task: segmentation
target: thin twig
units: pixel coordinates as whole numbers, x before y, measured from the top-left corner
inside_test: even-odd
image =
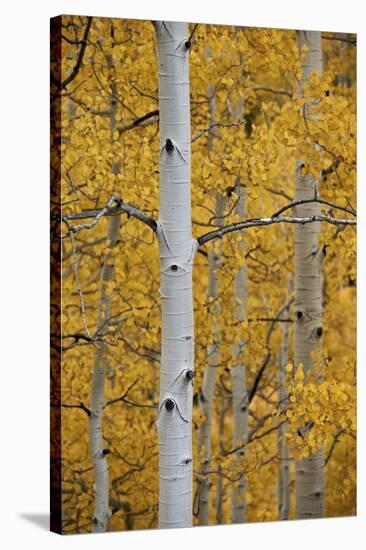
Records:
[[[68,84],[76,77],[81,67],[83,59],[87,44],[87,40],[90,29],[92,22],[92,17],[88,17],[86,26],[83,38],[81,42],[81,46],[79,54],[76,63],[68,77],[63,81],[61,82],[51,74],[51,82],[57,86],[61,90],[65,89]]]
[[[191,139],[191,143],[195,142],[198,139],[208,132],[215,128],[220,127],[239,127],[246,123],[246,119],[243,120],[237,123],[222,123],[220,122],[214,123],[207,127],[202,130]]]
[[[294,201],[289,204],[284,206],[272,215],[272,217],[277,217],[287,210],[288,210],[302,204],[317,203],[323,204],[331,207],[335,209],[341,210],[351,215],[356,217],[357,213],[353,210],[347,208],[325,200],[317,198],[311,199],[305,199]]]
[[[93,339],[87,325],[85,310],[85,305],[83,296],[80,284],[78,273],[78,261],[76,247],[74,232],[70,225],[67,221],[65,222],[69,229],[69,233],[71,241],[73,262],[72,262],[77,290],[80,299],[81,313],[82,320],[85,331],[88,337],[92,340]]]

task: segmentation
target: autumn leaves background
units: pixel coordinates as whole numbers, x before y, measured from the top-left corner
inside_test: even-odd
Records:
[[[232,491],[245,478],[246,522],[295,518],[295,461],[324,447],[326,470],[326,516],[355,514],[355,284],[355,228],[322,224],[319,245],[323,252],[323,347],[313,358],[318,376],[305,376],[302,367],[293,364],[293,328],[294,242],[292,226],[279,224],[228,235],[212,244],[217,258],[217,296],[209,296],[208,244],[196,256],[193,275],[195,329],[195,362],[193,423],[194,477],[193,523],[198,523],[203,481],[210,484],[209,523],[232,523]],[[312,74],[299,93],[301,66],[307,51],[298,47],[295,31],[191,24],[189,28],[192,147],[192,230],[195,238],[220,225],[239,221],[237,182],[245,189],[246,218],[267,217],[294,200],[296,161],[303,159],[301,171],[317,178],[322,199],[355,210],[355,36],[322,33],[323,75]],[[95,471],[90,458],[90,423],[93,367],[102,342],[105,373],[102,430],[103,453],[109,468],[109,530],[157,527],[159,474],[156,423],[159,409],[160,314],[158,245],[150,229],[132,217],[122,216],[115,238],[110,237],[107,217],[72,236],[64,223],[62,245],[62,507],[64,532],[90,532],[95,511]],[[60,83],[53,83],[55,97],[61,98],[62,153],[61,194],[64,215],[103,207],[113,193],[158,219],[159,155],[158,84],[155,31],[151,22],[62,16],[62,75],[71,75],[85,47],[76,76],[60,90]],[[199,433],[207,419],[202,404],[202,381],[216,337],[220,335],[213,400],[210,468],[199,471],[205,449],[199,446]],[[233,434],[233,382],[230,368],[244,364],[249,395],[248,432],[243,458],[231,451],[242,444]],[[240,322],[233,304],[234,277],[243,265],[247,270],[245,317]],[[285,461],[288,466],[288,513],[281,517],[279,487]],[[310,97],[317,116],[305,121],[303,108]],[[223,196],[222,219],[217,219],[216,194]],[[299,423],[305,419],[312,429],[299,435]],[[338,211],[327,205],[321,210],[337,217]],[[233,359],[233,345],[242,343],[239,353]],[[214,122],[223,123],[203,133]],[[289,455],[282,455],[284,441]]]

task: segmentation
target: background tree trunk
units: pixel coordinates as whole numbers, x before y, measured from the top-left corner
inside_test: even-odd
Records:
[[[198,508],[198,519],[200,525],[208,525],[209,521],[209,506],[211,483],[209,473],[212,450],[211,444],[213,405],[216,381],[216,373],[219,362],[219,354],[220,328],[218,323],[218,319],[220,315],[220,304],[218,298],[218,290],[219,286],[218,273],[221,263],[221,258],[222,246],[221,241],[216,244],[217,251],[215,253],[215,243],[211,243],[208,258],[208,267],[209,271],[208,286],[208,299],[210,303],[210,314],[213,320],[213,343],[207,347],[208,363],[208,367],[205,369],[200,397],[200,405],[205,416],[205,420],[200,427],[199,436],[199,456],[201,461],[199,471],[201,480],[200,481]],[[216,203],[215,212],[218,217],[215,222],[218,226],[222,225],[222,217],[224,213],[223,200],[221,193],[216,194]]]
[[[220,392],[219,408],[218,413],[218,439],[219,449],[222,455],[224,451],[224,436],[225,420],[228,409],[228,399],[223,388],[219,388]],[[224,479],[222,472],[221,464],[219,463],[217,468],[218,472],[216,486],[216,518],[217,524],[224,524],[224,506],[223,508],[225,494]],[[230,408],[231,406],[231,399],[230,401]]]
[[[109,513],[109,482],[108,465],[104,451],[102,422],[104,406],[104,392],[106,365],[106,359],[105,355],[106,345],[104,340],[96,343],[97,347],[93,369],[92,388],[89,422],[89,432],[90,452],[93,464],[95,476],[95,510],[93,518],[93,532],[103,532],[107,530]],[[120,221],[120,216],[109,217],[107,238],[109,242],[108,249],[104,255],[101,276],[101,294],[98,306],[98,315],[96,332],[101,339],[108,326],[108,320],[110,316],[110,308],[111,300],[105,284],[112,280],[114,273],[114,262],[111,251],[119,239]]]
[[[104,389],[107,366],[106,351],[106,346],[105,342],[100,342],[96,352],[93,372],[91,406],[91,413],[89,419],[90,450],[95,474],[95,511],[93,519],[93,532],[105,532],[108,528],[109,506],[109,478],[108,463],[103,448],[103,428],[102,424],[104,404]],[[101,283],[101,294],[98,306],[98,317],[96,331],[101,331],[99,336],[103,337],[103,333],[108,329],[108,321],[111,313],[110,309],[111,301],[109,294],[104,285],[114,278],[114,260],[111,251],[118,241],[121,221],[120,216],[113,216],[108,219],[107,241],[108,239],[107,250],[104,256],[100,279]],[[115,81],[111,79],[111,92],[109,103],[110,131],[110,139],[113,144],[113,135],[116,125],[117,101],[117,91]],[[112,162],[112,172],[116,175],[120,172],[121,162]],[[107,64],[110,71],[114,69],[113,55],[107,55]]]
[[[187,23],[165,22],[155,22],[158,44],[160,132],[160,210],[157,230],[160,252],[161,301],[162,317],[162,340],[158,429],[160,456],[159,528],[187,527],[192,525],[192,380],[194,365],[194,336],[192,282],[192,270],[197,244],[192,238],[191,218],[190,163],[191,135],[190,126],[189,54],[188,27]]]
[[[320,231],[320,223],[314,223],[307,225],[295,225],[295,303],[294,352],[295,368],[302,362],[305,375],[314,369],[311,352],[321,349],[322,323],[321,261],[321,253],[318,242]],[[319,518],[324,516],[324,496],[325,486],[323,449],[296,462],[296,515],[297,519],[306,518]],[[309,48],[302,65],[302,76],[299,86],[300,96],[302,92],[302,85],[313,71],[322,73],[321,33],[316,31],[297,31],[297,42],[300,49],[304,44]],[[295,200],[310,199],[314,198],[318,183],[311,174],[302,175],[302,160],[297,162],[296,177],[296,195]],[[296,206],[296,216],[312,216],[320,214],[320,206],[317,202]],[[305,119],[309,119],[311,115],[309,110],[311,106],[311,102],[303,106]]]
[[[230,369],[232,384],[233,414],[233,447],[245,442],[247,438],[248,424],[248,398],[245,366],[242,359],[238,359],[243,350],[244,344],[243,338],[239,342],[234,344],[232,353],[234,362],[240,362]],[[232,488],[231,507],[232,523],[240,523],[245,522],[246,516],[246,503],[245,490],[246,484],[245,475],[243,469],[243,461],[245,457],[245,450],[243,448],[237,451],[238,461],[238,465],[241,471],[241,476],[238,482],[235,482]],[[234,318],[240,323],[245,319],[247,304],[247,268],[246,263],[240,267],[235,275],[233,300],[234,304]],[[246,215],[245,200],[245,191],[239,180],[236,186],[236,192],[238,196],[238,202],[235,210],[237,215],[244,220]],[[244,255],[244,243],[242,240],[239,245],[239,248]]]

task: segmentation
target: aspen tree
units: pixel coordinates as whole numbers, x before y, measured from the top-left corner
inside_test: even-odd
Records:
[[[306,226],[298,224],[295,227],[295,315],[294,338],[294,359],[296,368],[303,363],[305,376],[314,371],[312,352],[321,349],[322,328],[321,253],[318,241],[320,234],[320,223],[316,222]],[[324,516],[324,494],[325,490],[323,449],[319,449],[316,453],[304,457],[296,462],[296,515],[297,519],[306,518],[318,518]],[[297,31],[297,43],[300,50],[304,46],[308,47],[302,65],[302,75],[299,85],[299,95],[303,95],[303,85],[314,70],[320,75],[322,70],[321,33],[316,31]],[[298,160],[296,170],[296,200],[313,199],[318,190],[318,183],[312,174],[303,174],[303,160]],[[296,214],[301,217],[310,216],[316,216],[320,214],[320,204],[315,202],[296,206]],[[312,117],[311,111],[312,105],[311,100],[303,106],[305,120]]]
[[[106,343],[102,339],[110,317],[110,310],[111,300],[106,285],[112,280],[114,272],[114,261],[111,252],[119,238],[120,220],[119,215],[109,218],[108,229],[108,249],[104,256],[101,274],[101,295],[98,306],[97,334],[102,340],[96,343],[97,347],[93,369],[91,402],[89,420],[89,446],[94,469],[95,479],[94,491],[95,495],[95,509],[93,519],[93,532],[103,532],[107,530],[109,511],[109,481],[108,468],[103,441],[103,434],[102,421],[104,406],[104,389],[106,365]]]
[[[201,461],[200,468],[201,485],[199,489],[198,512],[199,525],[207,525],[209,522],[209,506],[211,483],[209,474],[211,455],[211,444],[213,407],[216,379],[216,373],[219,362],[219,348],[220,334],[219,319],[221,307],[218,298],[218,290],[219,286],[218,273],[221,263],[221,256],[222,248],[221,241],[218,243],[211,243],[208,258],[208,267],[209,271],[208,286],[208,299],[211,303],[211,307],[210,311],[213,318],[213,334],[212,332],[213,343],[207,347],[208,363],[208,367],[205,369],[200,397],[200,403],[205,419],[200,428],[199,437],[199,456]],[[224,212],[223,206],[224,202],[221,193],[217,193],[216,198],[216,206],[215,211],[217,216],[216,225],[221,226]]]
[[[233,429],[233,447],[246,442],[248,429],[248,398],[246,369],[243,363],[244,340],[241,336],[239,342],[234,343],[232,351],[232,358],[234,365],[230,370],[232,385]],[[235,273],[233,293],[233,317],[240,325],[244,320],[246,315],[248,298],[247,293],[247,260],[243,258],[245,251],[245,243],[241,238],[238,246],[242,264]],[[240,479],[234,483],[231,493],[231,517],[232,523],[242,523],[246,521],[246,483],[244,471],[245,450],[243,448],[237,451],[238,461],[238,468],[240,472]],[[238,198],[234,213],[241,219],[245,219],[247,214],[245,189],[239,177],[234,188]],[[233,109],[233,113],[238,121],[243,119],[244,111],[244,100],[240,97]],[[239,55],[241,65],[240,74],[240,87],[242,87],[244,59]],[[235,29],[240,34],[240,27]]]
[[[190,118],[189,61],[190,42],[188,36],[188,24],[164,21],[155,23],[158,47],[160,142],[160,205],[157,231],[160,253],[160,266],[162,325],[162,334],[159,417],[157,422],[160,454],[159,528],[187,527],[192,525],[192,383],[194,372],[194,336],[192,282],[192,270],[197,244],[192,238],[191,217],[190,165],[191,145]]]
[[[209,525],[210,497],[212,484],[209,473],[212,450],[212,421],[217,368],[219,363],[219,347],[220,335],[219,318],[221,309],[218,299],[219,282],[218,273],[221,263],[222,244],[220,240],[219,244],[211,243],[208,255],[208,288],[207,292],[210,314],[213,321],[212,337],[213,343],[207,346],[208,367],[205,368],[200,396],[200,405],[205,418],[200,428],[198,436],[198,454],[200,462],[199,472],[200,478],[200,485],[198,491],[198,525]],[[217,216],[215,223],[219,226],[223,225],[224,204],[222,194],[217,192],[215,200],[215,212]],[[210,85],[208,91],[210,114],[210,124],[214,124],[216,106],[214,86]],[[207,147],[209,156],[213,146],[214,133],[212,132],[208,135]],[[205,49],[205,59],[207,60],[213,55],[208,45]]]
[[[333,35],[323,42],[327,57],[327,79],[312,77],[304,88],[319,114],[304,122],[302,98],[295,98],[292,76],[300,66],[293,31],[246,29],[238,41],[230,27],[191,27],[195,42],[190,64],[194,161],[192,169],[193,218],[201,251],[194,270],[197,364],[207,366],[207,339],[212,343],[212,324],[207,322],[207,256],[214,240],[222,242],[224,263],[220,273],[220,366],[215,370],[217,379],[212,427],[211,487],[210,518],[214,523],[231,523],[233,480],[239,481],[241,463],[245,462],[247,514],[246,521],[271,521],[279,517],[277,485],[281,466],[278,433],[285,426],[287,445],[297,460],[323,444],[327,470],[327,515],[351,515],[355,509],[355,402],[354,353],[356,277],[355,268],[355,232],[344,224],[355,223],[354,66]],[[177,120],[176,109],[162,110],[165,133],[159,150],[156,60],[151,48],[156,40],[151,22],[111,20],[94,18],[83,60],[71,86],[62,94],[63,108],[62,215],[63,244],[62,313],[63,390],[62,395],[62,528],[65,533],[90,532],[95,511],[95,471],[87,457],[90,416],[90,377],[100,340],[90,341],[88,326],[93,336],[105,338],[105,405],[98,444],[109,466],[109,530],[154,528],[158,525],[159,474],[157,444],[161,444],[161,526],[176,526],[180,517],[191,523],[191,480],[181,480],[192,457],[198,478],[200,459],[197,444],[190,458],[190,397],[193,361],[185,371],[187,352],[184,341],[173,339],[184,307],[187,323],[179,334],[188,335],[190,296],[183,274],[180,279],[181,306],[177,309],[177,288],[162,282],[165,351],[160,408],[158,402],[159,369],[152,368],[160,363],[159,243],[162,258],[176,266],[171,275],[182,272],[181,249],[182,203],[186,204],[186,179],[178,185],[176,173],[182,147],[166,124]],[[322,184],[322,229],[320,245],[326,249],[323,333],[327,370],[319,385],[312,380],[299,383],[304,369],[286,369],[289,395],[283,411],[274,401],[278,399],[277,366],[269,359],[261,362],[270,312],[277,311],[284,298],[282,289],[293,253],[292,239],[284,237],[279,228],[295,223],[302,230],[317,222],[313,218],[300,216],[288,187],[295,160],[302,160]],[[231,372],[234,342],[239,342],[245,338],[245,364],[251,385],[251,411],[243,461],[233,446],[234,411]],[[84,39],[87,18],[64,16],[62,30],[63,76],[73,74]],[[237,192],[225,204],[225,227],[210,231],[216,215],[213,205],[217,191],[222,193],[244,174],[249,219],[239,224],[235,209]],[[238,321],[233,310],[233,279],[244,257],[235,240],[244,229],[248,267],[248,328]],[[115,279],[105,284],[112,315],[104,334],[94,328],[99,306],[101,267],[108,252],[115,257]],[[121,253],[105,248],[107,224],[118,212],[127,217]],[[175,211],[166,223],[157,226],[159,172],[165,187],[160,210],[163,219],[163,202]],[[208,125],[207,83],[215,88],[217,126]],[[110,102],[113,81],[117,85],[116,124],[112,145],[110,141]],[[73,278],[73,251],[67,238],[70,227],[75,229],[79,282]],[[280,332],[275,330],[265,357],[274,358],[281,346]],[[315,420],[313,427],[299,436],[299,423],[304,416]],[[174,25],[167,22],[164,46],[177,37]],[[336,84],[336,76],[344,71],[352,84],[349,89]],[[243,94],[246,105],[245,115],[233,113]],[[186,35],[172,47],[174,62],[181,62],[179,45]],[[115,58],[115,82],[108,66],[109,53]],[[122,161],[123,170],[115,176],[110,167]],[[162,94],[168,104],[181,90]],[[246,55],[244,79],[239,54]],[[210,46],[213,57],[206,63],[205,49]],[[305,135],[296,148],[297,129]],[[170,78],[174,70],[162,71],[162,79]],[[206,145],[215,136],[212,152]],[[314,148],[315,138],[324,148]],[[57,407],[61,397],[53,400]]]
[[[224,524],[224,508],[223,504],[225,491],[224,490],[224,485],[221,464],[218,464],[218,473],[216,485],[216,500],[215,504],[216,508],[216,520],[218,524]],[[219,388],[220,390],[219,408],[218,415],[218,435],[220,451],[224,450],[223,449],[224,428],[226,415],[228,407],[227,401],[228,401],[227,397],[225,396],[222,388]]]
[[[93,532],[106,532],[108,527],[109,507],[109,475],[108,464],[103,443],[103,412],[105,404],[104,389],[107,363],[106,358],[106,346],[105,341],[97,342],[97,349],[93,366],[92,389],[89,423],[89,438],[90,452],[94,468],[95,478],[94,492],[95,496],[95,510],[93,518]],[[103,334],[108,327],[108,323],[111,313],[111,303],[110,292],[106,285],[114,278],[114,261],[112,250],[119,240],[120,222],[120,216],[113,216],[108,219],[107,242],[107,250],[104,255],[100,279],[101,285],[101,293],[98,306],[98,315],[96,333],[99,338],[103,338]],[[117,97],[116,83],[112,80],[109,111],[110,123],[110,139],[112,144],[116,125]],[[112,174],[117,175],[120,170],[120,162],[112,162]],[[110,53],[107,57],[108,68],[113,71],[114,65],[113,57]]]
[[[244,341],[241,337],[239,342],[234,343],[232,354],[233,360],[236,364],[230,369],[232,384],[233,416],[233,447],[246,441],[248,428],[248,397],[245,366],[243,363],[242,354],[244,345]],[[238,323],[242,323],[245,319],[247,304],[247,268],[246,263],[243,263],[236,272],[234,280],[234,290],[233,294],[234,310],[235,317]],[[245,489],[246,485],[244,472],[241,471],[239,482],[235,482],[232,488],[232,494],[231,511],[232,523],[241,523],[245,521],[246,517],[246,506]],[[235,209],[236,213],[241,219],[245,218],[246,211],[245,204],[245,190],[239,179],[236,186],[236,192],[238,196],[238,202]],[[244,447],[236,452],[239,459],[240,469],[243,470],[243,460],[245,456]],[[244,252],[244,242],[240,240],[239,249],[242,255]]]

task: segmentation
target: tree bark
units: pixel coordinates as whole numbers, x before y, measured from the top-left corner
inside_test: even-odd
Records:
[[[95,480],[95,510],[93,518],[93,532],[107,532],[109,513],[109,475],[108,464],[103,447],[103,429],[102,425],[104,405],[104,390],[107,365],[105,354],[106,346],[103,341],[97,343],[97,349],[94,362],[92,383],[91,410],[89,421],[90,452],[94,468]],[[101,338],[108,327],[108,320],[110,316],[110,308],[111,300],[104,285],[114,278],[114,260],[111,251],[119,240],[121,215],[109,217],[108,222],[107,238],[108,242],[107,249],[104,255],[100,279],[101,283],[101,293],[98,308],[98,315],[96,331]],[[116,83],[112,80],[109,104],[110,130],[110,141],[113,142],[113,136],[116,126],[116,117],[118,106],[116,98],[117,94]],[[112,162],[112,171],[115,175],[120,172],[121,162]],[[114,68],[114,60],[112,55],[107,55],[107,64],[110,71]]]
[[[95,477],[95,509],[93,519],[93,532],[105,532],[108,526],[109,510],[109,482],[108,465],[104,450],[102,424],[104,405],[104,389],[106,365],[105,353],[106,345],[104,341],[96,342],[97,348],[94,362],[92,382],[92,391],[89,420],[89,437],[90,453],[93,464]],[[108,226],[108,233],[107,237],[109,242],[108,249],[104,256],[101,274],[101,295],[98,306],[97,332],[99,337],[103,337],[103,333],[108,326],[108,320],[110,316],[110,308],[111,300],[108,292],[106,292],[105,284],[113,278],[114,272],[114,262],[111,251],[119,239],[120,221],[120,216],[109,217]]]
[[[208,367],[205,369],[200,396],[200,403],[205,419],[200,428],[198,446],[199,450],[200,464],[199,472],[200,476],[200,482],[198,508],[198,519],[199,525],[208,525],[209,521],[209,506],[211,487],[212,485],[209,474],[211,457],[212,452],[211,445],[213,405],[216,380],[216,373],[219,362],[220,329],[218,321],[220,314],[220,304],[218,300],[218,290],[219,286],[218,273],[221,263],[221,251],[222,247],[221,240],[218,244],[218,251],[215,253],[215,243],[211,243],[208,258],[208,267],[209,271],[208,286],[208,299],[211,303],[210,310],[213,320],[213,343],[207,347],[208,363]],[[221,193],[216,194],[216,205],[215,210],[217,217],[216,224],[222,225],[222,217],[224,213],[224,202]]]
[[[233,447],[245,443],[247,438],[248,424],[248,397],[245,366],[242,359],[238,359],[243,351],[244,345],[243,338],[239,342],[234,344],[232,353],[233,361],[239,363],[230,369],[232,384],[233,412]],[[234,316],[238,322],[244,321],[247,305],[247,265],[241,265],[235,275],[234,284]],[[246,482],[244,471],[242,470],[239,481],[234,483],[232,488],[231,503],[231,509],[232,523],[243,523],[246,519],[246,498],[245,494]],[[239,180],[236,187],[238,198],[238,202],[235,211],[244,220],[246,213],[244,189]],[[244,469],[245,452],[244,448],[237,451],[239,469]],[[244,255],[244,244],[241,240],[239,247]]]
[[[221,473],[221,464],[218,464],[217,468],[218,472],[216,486],[216,518],[217,524],[224,524],[224,510],[223,506],[225,493],[224,488],[224,479]],[[218,417],[218,441],[221,454],[224,450],[224,442],[225,420],[228,407],[227,398],[224,394],[224,390],[220,388],[221,392],[220,395]]]
[[[321,253],[318,241],[320,233],[320,223],[316,222],[308,225],[295,225],[295,322],[294,333],[295,347],[294,352],[295,368],[302,362],[305,375],[314,369],[312,352],[321,350],[322,322],[321,261]],[[325,490],[323,449],[296,462],[296,515],[297,519],[306,518],[319,518],[324,516],[324,494]],[[321,34],[316,31],[297,31],[297,42],[300,49],[304,44],[309,48],[302,65],[303,74],[299,86],[300,96],[302,92],[302,85],[313,71],[322,72]],[[317,180],[310,174],[302,175],[302,160],[297,162],[296,175],[296,200],[308,199],[313,198],[318,186]],[[316,216],[320,214],[320,203],[308,203],[296,206],[296,213],[300,216]],[[304,105],[304,117],[308,120],[311,116],[311,101]]]
[[[157,424],[158,430],[160,463],[159,528],[188,527],[192,525],[192,379],[194,372],[194,341],[192,275],[193,262],[197,248],[197,242],[192,239],[191,217],[190,160],[191,152],[189,70],[189,57],[188,24],[175,22],[155,22],[158,47],[160,140],[160,207],[157,231],[160,254],[161,303],[162,319],[162,336],[159,415]]]

